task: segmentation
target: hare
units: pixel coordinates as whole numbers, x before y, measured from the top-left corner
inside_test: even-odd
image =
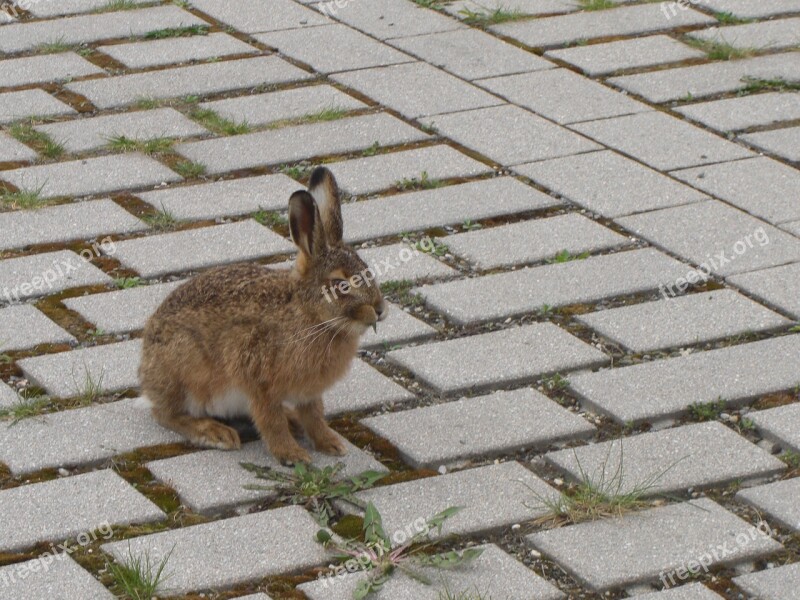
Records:
[[[300,424],[318,451],[339,456],[346,452],[340,438],[326,423],[323,413],[322,393],[345,375],[356,353],[360,336],[386,317],[386,306],[373,273],[354,251],[344,244],[339,190],[331,171],[321,167],[312,172],[308,191],[296,191],[289,200],[290,236],[299,250],[293,269],[277,270],[256,264],[220,267],[199,275],[173,291],[150,318],[144,328],[143,353],[139,374],[143,393],[151,400],[153,416],[163,426],[179,433],[196,445],[225,449],[239,448],[241,443],[237,431],[214,418],[250,417],[273,456],[283,463],[310,462],[310,455],[291,435],[289,424]]]

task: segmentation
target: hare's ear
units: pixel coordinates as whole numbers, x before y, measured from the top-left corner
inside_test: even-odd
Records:
[[[333,174],[326,167],[318,167],[312,173],[309,184],[309,191],[318,206],[325,234],[329,244],[333,245],[342,241],[343,235],[343,225],[339,190]]]
[[[318,209],[311,195],[305,191],[296,191],[289,199],[289,212],[290,232],[292,240],[304,255],[309,259],[322,251],[325,246],[324,234]]]

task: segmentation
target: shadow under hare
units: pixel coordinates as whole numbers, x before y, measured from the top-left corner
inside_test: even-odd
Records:
[[[344,241],[339,192],[333,174],[321,166],[312,173],[308,191],[296,191],[288,201],[291,238],[299,250],[293,269],[278,270],[255,264],[220,267],[199,275],[173,291],[149,319],[144,330],[143,353],[139,374],[143,393],[152,401],[154,417],[161,425],[179,433],[196,445],[225,449],[241,447],[237,431],[214,418],[250,417],[274,457],[281,462],[310,462],[310,456],[291,435],[290,422],[301,425],[318,451],[338,455],[345,454],[344,445],[324,419],[322,393],[345,375],[356,353],[361,334],[387,316],[385,304],[372,271]]]

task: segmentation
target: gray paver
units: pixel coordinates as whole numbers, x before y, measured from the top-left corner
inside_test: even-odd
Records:
[[[731,290],[724,289],[716,291],[691,295],[590,313],[576,319],[608,338],[636,353],[695,344],[751,332],[767,331],[789,325],[793,322]]]
[[[290,242],[268,228],[249,219],[235,223],[194,229],[162,235],[158,235],[117,242],[115,257],[128,267],[148,278],[174,272],[192,270],[290,252],[295,248]],[[164,248],[170,248],[170,252],[165,255]]]
[[[150,204],[158,210],[165,210],[180,220],[199,220],[252,213],[262,210],[279,210],[286,209],[290,195],[302,187],[299,183],[283,174],[274,174],[254,177],[247,177],[198,185],[172,187],[136,194],[140,199]]]
[[[800,161],[800,126],[798,126],[742,135],[738,137],[740,139],[756,147],[791,161]]]
[[[21,421],[4,431],[0,443],[0,458],[16,476],[48,468],[57,468],[96,463],[141,448],[184,441],[182,437],[158,425],[150,415],[150,403],[142,399],[124,399],[115,402],[57,412]],[[86,431],[92,431],[88,437]]]
[[[613,218],[629,214],[680,205],[707,199],[706,195],[679,183],[660,173],[612,151],[600,151],[528,164],[518,165],[515,170],[575,203],[603,216]]]
[[[333,76],[334,80],[352,88],[397,111],[408,118],[416,118],[491,106],[502,104],[502,100],[454,76],[423,62],[412,63],[341,73]],[[403,94],[398,94],[398,90],[403,90]]]
[[[625,217],[618,220],[619,224],[654,243],[698,265],[706,265],[706,270],[723,276],[775,266],[800,259],[800,240],[745,213],[716,201],[704,202]],[[709,222],[716,225],[712,228],[708,227]]]
[[[582,400],[582,404],[592,411],[607,415],[619,423],[659,422],[672,419],[687,411],[690,404],[715,402],[721,399],[731,406],[741,405],[751,398],[792,388],[800,382],[800,336],[792,335],[772,339],[613,369],[592,373],[570,376],[570,387]]]
[[[577,481],[587,478],[595,484],[620,494],[631,493],[640,488],[646,496],[667,494],[684,493],[690,488],[698,489],[725,485],[734,481],[762,480],[782,472],[787,468],[784,463],[719,422],[710,422],[689,425],[550,453],[544,456],[548,463],[565,472]]]
[[[482,80],[480,85],[511,101],[560,124],[566,124],[651,111],[650,107],[610,88],[568,70],[560,68]]]
[[[717,100],[677,107],[674,110],[696,121],[722,132],[734,131],[756,126],[770,125],[779,122],[800,119],[800,94],[773,92],[761,94]]]
[[[787,449],[800,452],[800,407],[796,404],[790,404],[762,411],[753,412],[748,415],[764,437],[771,440]]]
[[[544,304],[552,307],[593,302],[609,297],[652,291],[686,272],[686,266],[654,249],[641,249],[561,263],[424,286],[418,289],[424,297],[427,305],[444,314],[454,323],[463,324],[494,320],[538,311]]]
[[[112,600],[116,598],[104,586],[66,554],[61,553],[50,560],[43,561],[39,558],[21,563],[10,565],[0,568],[0,579],[4,584],[0,589],[0,600],[17,600],[21,598],[28,600],[51,600],[57,598],[80,598],[84,600]]]
[[[276,498],[277,494],[270,490],[246,490],[243,486],[254,485],[270,487],[269,481],[258,479],[251,473],[240,466],[241,462],[252,463],[286,473],[291,472],[293,468],[281,466],[271,455],[262,441],[255,441],[244,445],[239,451],[208,450],[147,463],[146,466],[156,478],[177,491],[183,504],[200,513],[210,513],[243,504],[249,504]],[[313,465],[321,469],[342,462],[345,466],[342,475],[347,477],[356,475],[368,470],[385,472],[386,468],[368,454],[360,450],[342,438],[348,452],[344,457],[326,455],[315,451],[311,452]]]
[[[6,518],[3,523],[0,547],[7,551],[21,550],[43,541],[58,541],[114,524],[128,524],[154,521],[165,517],[164,513],[117,474],[110,470],[103,470],[0,491],[0,506]]]
[[[737,48],[746,48],[767,49],[771,50],[792,48],[798,46],[798,37],[797,32],[800,27],[800,18],[786,18],[752,23],[720,27],[713,27],[689,33],[690,37],[716,43],[729,44]]]
[[[457,271],[430,255],[416,249],[408,243],[398,243],[380,247],[360,249],[358,253],[367,264],[377,275],[378,280],[382,282],[405,280],[413,280],[429,278],[450,277],[457,275]]]
[[[641,583],[656,582],[663,576],[667,581],[680,582],[679,573],[684,572],[684,580],[688,575],[686,569],[691,565],[698,573],[701,569],[699,562],[702,557],[711,566],[732,565],[761,558],[781,550],[782,546],[745,521],[724,509],[710,499],[703,499],[660,507],[616,518],[599,520],[537,533],[527,537],[529,543],[549,557],[554,559],[581,583],[596,592]],[[730,555],[712,555],[719,545],[726,544]]]
[[[182,181],[181,177],[158,161],[139,153],[113,155],[28,167],[0,172],[0,178],[23,190],[39,190],[39,195],[43,198],[66,196],[76,196],[107,193],[112,191],[156,185],[160,183]]]
[[[207,22],[176,6],[166,5],[127,11],[122,11],[67,17],[57,19],[11,24],[3,28],[3,37],[0,41],[0,51],[9,53],[32,49],[39,45],[57,41],[64,44],[79,44],[105,39],[142,35],[150,31],[173,27],[184,27],[194,25],[208,25]]]
[[[1,380],[0,381],[0,407],[6,407],[13,404],[18,401],[18,396],[15,390],[10,387]]]
[[[341,9],[333,2],[327,0],[315,5],[317,9],[371,36],[382,40],[451,30],[463,27],[460,23],[434,11],[423,8],[407,0],[375,0],[355,6],[347,5]]]
[[[517,106],[505,105],[427,118],[423,122],[435,127],[438,132],[503,164],[508,165],[559,157],[600,149],[600,146],[589,140]]]
[[[5,233],[0,243],[0,250],[56,242],[81,239],[89,239],[102,234],[108,235],[138,231],[147,228],[145,224],[109,199],[72,203],[43,208],[33,211],[20,211],[0,213],[0,229]]]
[[[471,390],[480,390],[492,386],[527,382],[541,375],[581,368],[588,368],[603,365],[608,361],[606,355],[550,323],[535,324],[397,350],[388,353],[388,360],[412,371],[416,377],[443,394]]]
[[[723,598],[706,587],[701,583],[691,583],[660,592],[648,593],[637,596],[637,600],[724,600]]]
[[[761,486],[740,491],[735,496],[736,500],[752,505],[789,531],[800,532],[800,505],[796,500],[800,495],[800,478],[794,478],[776,482]]]
[[[354,360],[348,374],[324,394],[325,416],[336,416],[345,413],[377,408],[383,405],[392,405],[412,400],[414,395],[401,386],[385,376],[362,360]]]
[[[404,458],[417,468],[434,468],[473,457],[513,453],[523,448],[528,449],[543,448],[569,440],[591,437],[597,431],[587,421],[563,408],[536,390],[527,388],[513,391],[499,391],[489,395],[395,413],[390,413],[362,420],[362,423],[397,447]],[[420,431],[426,431],[426,436],[420,436]]]
[[[75,110],[68,105],[58,100],[43,90],[39,89],[29,89],[21,91],[0,94],[0,124],[10,123],[16,120],[32,116],[47,117],[76,114]]]
[[[302,507],[292,506],[154,534],[105,545],[101,548],[119,561],[125,561],[130,555],[141,557],[170,556],[162,591],[174,595],[193,590],[226,587],[241,583],[258,580],[268,576],[303,571],[326,562],[327,554],[315,538],[319,526]]]
[[[0,352],[32,348],[40,344],[57,344],[75,341],[73,336],[57,325],[32,305],[19,305],[0,309]]]
[[[572,128],[604,144],[631,156],[659,170],[671,170],[754,156],[751,151],[683,121],[660,112],[651,112],[571,125]],[[658,145],[653,143],[653,139],[659,139]]]
[[[699,5],[712,9],[717,12],[729,12],[741,18],[755,18],[766,17],[778,14],[796,12],[800,11],[800,8],[794,0],[699,0]]]
[[[548,51],[545,56],[559,59],[578,67],[585,73],[591,76],[607,75],[619,70],[657,66],[697,58],[703,58],[706,54],[665,35],[656,35],[641,38]]]
[[[128,341],[23,359],[17,363],[29,379],[45,389],[48,394],[57,397],[68,397],[80,395],[90,387],[96,387],[105,392],[110,392],[136,388],[138,384],[138,377],[137,373],[142,344],[140,340]]]
[[[111,283],[111,278],[96,267],[73,252],[64,250],[56,252],[45,253],[3,260],[0,264],[0,301],[11,303],[48,294],[53,294],[68,288],[98,284]]]
[[[412,342],[431,337],[436,334],[436,330],[426,323],[410,315],[401,307],[388,302],[388,315],[385,321],[382,321],[380,327],[377,332],[367,331],[362,338],[360,346],[364,348],[387,348],[393,345]]]
[[[0,163],[7,162],[26,162],[35,161],[38,157],[37,153],[26,145],[18,141],[4,132],[0,131]]]
[[[105,8],[109,6],[109,0],[61,0],[58,2],[34,2],[30,4],[29,12],[34,15],[41,18],[93,12],[101,8]],[[144,3],[149,0],[133,0],[134,3]]]
[[[695,187],[726,201],[756,216],[764,218],[774,224],[782,223],[800,218],[800,204],[796,200],[797,191],[800,187],[800,172],[777,161],[764,157],[755,158],[706,166],[690,169],[677,171],[671,174]]]
[[[192,36],[123,44],[101,46],[99,50],[130,68],[143,68],[160,66],[241,54],[249,54],[260,53],[257,49],[225,33],[217,32],[202,36]]]
[[[790,232],[799,237],[800,237],[800,221],[796,221],[792,223],[786,223],[782,225],[782,228]]]
[[[283,29],[306,28],[325,24],[331,21],[322,15],[289,0],[274,0],[269,6],[257,0],[241,0],[235,4],[221,0],[196,0],[191,4],[196,8],[212,17],[245,33],[256,33]]]
[[[160,99],[191,95],[203,95],[239,89],[305,80],[311,75],[276,56],[256,57],[202,64],[106,78],[68,84],[66,88],[89,99],[98,108],[111,108],[132,104],[143,99]]]
[[[727,281],[762,301],[772,305],[800,320],[800,262],[792,264],[729,277]]]
[[[734,583],[747,593],[752,595],[760,600],[791,600],[795,597],[800,581],[800,562],[763,571],[740,576],[733,579]]]
[[[521,21],[492,26],[490,30],[516,39],[531,47],[547,47],[566,44],[578,40],[653,32],[691,25],[699,25],[716,23],[715,19],[691,9],[678,11],[675,17],[667,19],[658,4],[646,4],[627,7],[622,7],[601,11],[590,11],[560,16],[542,18],[528,21]]]
[[[413,58],[385,44],[378,42],[366,35],[341,24],[327,26],[292,30],[261,34],[253,36],[259,41],[277,49],[284,54],[308,64],[317,71],[325,74],[409,62],[413,62]],[[336,52],[320,52],[319,48],[333,48]]]
[[[47,134],[69,152],[76,153],[96,149],[110,144],[112,138],[123,137],[133,140],[148,140],[156,138],[180,138],[208,134],[207,130],[172,108],[162,108],[154,110],[147,110],[83,119],[79,119],[34,127],[37,131]]]
[[[441,239],[452,252],[465,258],[483,269],[537,262],[552,258],[564,250],[574,255],[619,247],[628,243],[628,239],[577,213],[570,213],[550,218],[526,221],[452,235]]]
[[[386,113],[378,113],[306,125],[183,144],[176,147],[177,152],[194,161],[204,164],[210,173],[220,173],[232,170],[297,161],[313,156],[350,152],[366,148],[376,143],[385,146],[418,141],[430,137],[423,132]]]
[[[103,74],[103,70],[73,52],[66,52],[55,55],[32,56],[10,59],[0,61],[0,81],[4,87],[14,87],[36,83],[65,80],[88,75]],[[2,31],[7,32],[9,27],[4,27]]]
[[[390,42],[395,46],[459,77],[470,80],[554,68],[553,63],[516,47],[477,29],[460,29],[453,31],[397,39]]]
[[[464,11],[476,12],[480,14],[489,11],[493,11],[499,8],[506,10],[517,11],[526,15],[542,15],[566,13],[577,10],[579,6],[576,2],[569,0],[457,0],[452,3],[444,5],[444,10],[455,17],[465,19]]]
[[[430,180],[476,176],[490,171],[490,167],[457,151],[450,146],[442,144],[434,146],[355,159],[338,163],[333,168],[340,188],[353,195],[364,195],[387,189],[396,185],[404,180],[421,179],[425,172]]]

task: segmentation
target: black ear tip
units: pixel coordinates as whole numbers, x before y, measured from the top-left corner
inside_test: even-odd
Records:
[[[309,182],[309,189],[313,189],[322,184],[328,177],[332,178],[333,176],[330,170],[323,166],[315,168],[311,175]]]
[[[298,190],[292,194],[289,200],[290,209],[293,204],[299,204],[305,208],[312,209],[315,205],[314,200],[310,193],[305,190]]]

